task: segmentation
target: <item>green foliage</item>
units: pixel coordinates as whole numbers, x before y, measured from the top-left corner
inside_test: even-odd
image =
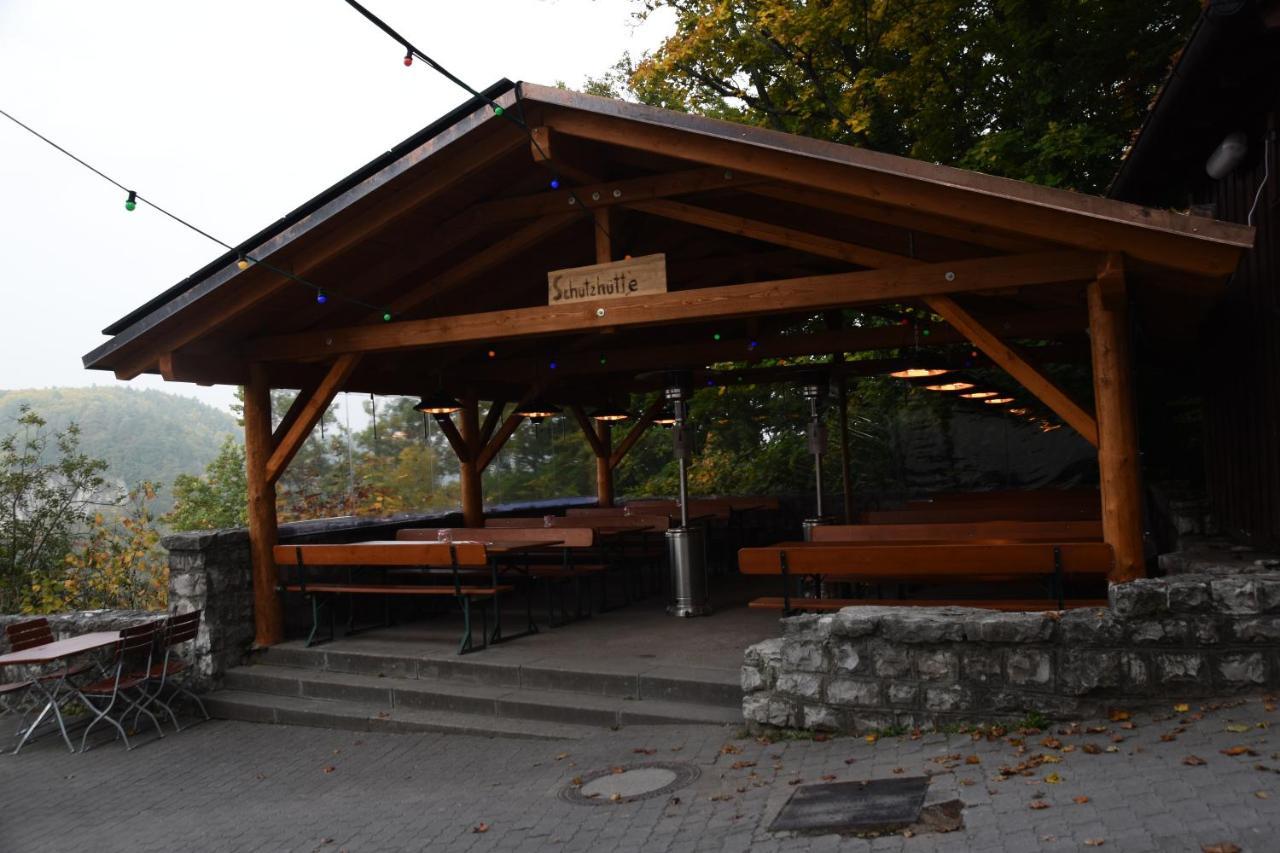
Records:
[[[1116,0],[997,0],[993,2],[868,0],[862,3],[810,2],[806,0],[637,0],[641,17],[657,8],[675,11],[676,31],[652,54],[633,62],[629,56],[587,88],[597,94],[626,94],[653,105],[699,113],[1054,186],[1096,192],[1105,187],[1124,148],[1201,5],[1190,0],[1161,0],[1138,4]]]
[[[215,455],[225,436],[241,437],[231,416],[196,400],[160,391],[110,387],[0,391],[0,423],[16,417],[23,406],[40,412],[52,430],[64,430],[72,421],[79,425],[80,446],[88,456],[107,462],[103,476],[123,493],[143,482],[171,483],[178,474],[198,474]],[[154,502],[157,512],[162,514],[172,508],[172,494],[161,491]]]
[[[95,516],[82,542],[66,558],[66,567],[61,583],[46,584],[43,589],[41,612],[102,608],[164,610],[167,605],[168,579],[167,555],[158,546],[160,536],[155,521],[152,505],[157,496],[156,485],[144,482],[129,494],[124,505],[124,512],[109,518],[100,513]]]
[[[228,436],[223,442],[217,456],[207,465],[203,476],[180,474],[173,482],[175,501],[174,509],[164,517],[164,521],[177,531],[206,530],[240,527],[247,525],[247,482],[244,446]]]

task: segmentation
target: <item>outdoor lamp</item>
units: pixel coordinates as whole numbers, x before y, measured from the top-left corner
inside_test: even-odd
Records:
[[[514,414],[539,421],[544,418],[558,414],[562,411],[557,407],[548,403],[538,398],[529,401],[525,404],[516,408]]]
[[[674,426],[676,419],[673,413],[663,413],[662,415],[653,419],[652,423],[659,426],[668,427]]]
[[[925,379],[940,376],[952,372],[948,369],[940,368],[910,367],[888,373],[888,375],[895,378],[908,379]]]
[[[948,392],[965,391],[976,387],[973,383],[960,380],[955,380],[951,381],[923,386],[927,389],[926,390],[942,392]]]
[[[451,397],[441,389],[421,399],[419,403],[414,406],[415,410],[426,414],[437,415],[448,415],[460,411],[461,406],[457,400]]]
[[[1015,398],[1006,396],[994,397],[986,399],[983,402],[988,405],[1002,405],[1014,402]]]
[[[999,396],[999,392],[993,391],[970,391],[959,394],[960,398],[975,400],[984,400]]]
[[[607,405],[593,411],[589,417],[599,422],[612,423],[626,420],[631,417],[629,413],[620,408]]]

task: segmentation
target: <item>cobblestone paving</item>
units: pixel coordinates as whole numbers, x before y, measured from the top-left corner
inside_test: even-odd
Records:
[[[782,741],[766,744],[720,727],[631,727],[572,744],[450,736],[358,733],[225,722],[205,723],[128,752],[108,742],[84,755],[71,755],[47,737],[15,756],[0,757],[0,851],[318,851],[620,851],[971,851],[1080,850],[1200,850],[1202,845],[1231,843],[1246,851],[1280,851],[1280,725],[1280,714],[1264,696],[1226,707],[1194,706],[1188,712],[1138,713],[1129,721],[1106,720],[976,740],[967,734]],[[964,828],[948,833],[894,834],[877,838],[775,835],[767,828],[799,783],[891,777],[896,774],[933,776],[928,801],[962,800]],[[655,800],[582,806],[561,801],[556,793],[578,775],[623,764],[658,760],[695,762],[703,772],[694,785]]]

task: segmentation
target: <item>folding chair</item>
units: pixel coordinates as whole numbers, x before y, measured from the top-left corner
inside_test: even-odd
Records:
[[[49,625],[47,618],[40,617],[22,622],[12,623],[5,628],[6,637],[10,643],[11,651],[20,651],[55,642],[55,638]],[[72,663],[68,662],[55,669],[42,673],[38,676],[41,680],[60,679],[68,679],[92,670],[92,665],[87,662]]]
[[[202,610],[195,610],[188,613],[168,617],[162,632],[158,634],[158,648],[164,652],[160,663],[153,663],[149,671],[149,682],[155,686],[150,698],[168,713],[177,731],[181,730],[171,704],[181,695],[189,698],[197,705],[205,720],[211,719],[200,698],[190,688],[194,667],[194,644],[199,628]],[[187,658],[175,649],[186,643],[191,643]],[[171,690],[167,702],[163,696],[166,689]]]
[[[19,746],[27,740],[44,720],[48,710],[34,680],[23,681],[0,684],[0,717],[10,712],[23,715],[14,733]],[[21,651],[56,642],[47,618],[39,617],[9,624],[4,629],[11,651]],[[71,686],[70,679],[92,671],[92,664],[85,662],[68,662],[36,674],[35,678],[45,685],[49,682],[64,682]],[[59,695],[59,684],[55,684],[47,691],[52,695]],[[29,717],[39,708],[43,708],[39,716],[28,723]]]
[[[137,710],[151,718],[159,737],[164,738],[158,719],[145,706],[150,701],[144,687],[149,679],[157,632],[163,626],[163,619],[122,630],[116,651],[112,674],[74,689],[75,694],[95,717],[84,730],[80,752],[87,752],[87,739],[90,732],[99,721],[105,720],[116,728],[127,749],[132,749],[122,722],[130,710]],[[119,701],[125,705],[116,719],[109,714]]]

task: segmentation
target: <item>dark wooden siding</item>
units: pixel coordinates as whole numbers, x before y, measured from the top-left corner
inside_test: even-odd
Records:
[[[1257,237],[1254,250],[1247,253],[1229,284],[1223,301],[1208,322],[1201,342],[1204,371],[1206,481],[1215,516],[1225,533],[1257,545],[1280,544],[1280,191],[1280,151],[1274,135],[1280,121],[1275,113],[1270,116],[1266,155],[1270,173],[1254,214]],[[1207,188],[1207,200],[1215,204],[1218,218],[1244,223],[1267,168],[1259,156],[1247,167]]]

